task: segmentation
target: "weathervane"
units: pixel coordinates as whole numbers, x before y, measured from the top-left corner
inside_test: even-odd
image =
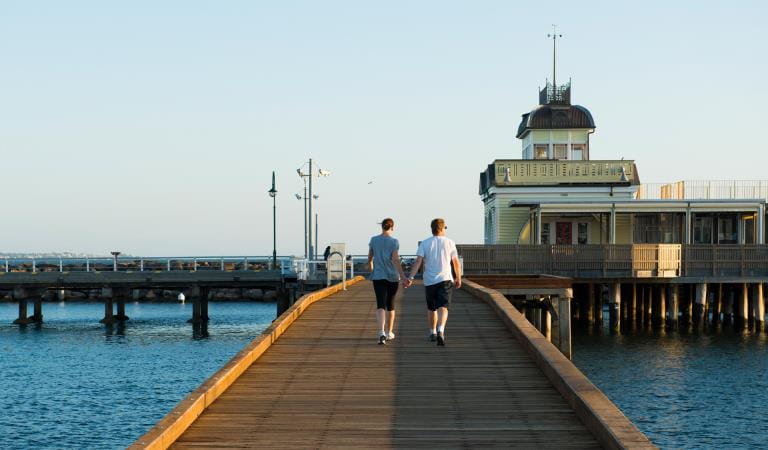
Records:
[[[553,85],[556,89],[557,86],[556,81],[556,42],[557,38],[561,38],[564,36],[561,34],[557,34],[556,29],[556,25],[552,23],[553,31],[551,34],[547,34],[548,39],[551,37],[553,41]]]

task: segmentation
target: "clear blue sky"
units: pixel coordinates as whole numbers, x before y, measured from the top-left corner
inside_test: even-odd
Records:
[[[279,254],[302,254],[302,203],[293,198],[303,185],[295,170],[310,156],[333,174],[319,184],[320,242],[344,241],[361,253],[383,217],[394,216],[403,253],[414,253],[417,240],[427,236],[429,219],[442,215],[457,243],[482,242],[482,205],[477,194],[477,175],[495,158],[520,158],[520,143],[514,136],[521,114],[537,105],[537,89],[551,73],[550,25],[555,22],[565,36],[559,43],[558,79],[573,78],[573,101],[590,108],[598,127],[592,138],[592,159],[636,159],[643,182],[683,179],[766,179],[766,126],[767,10],[764,2],[730,1],[649,2],[367,1],[31,1],[4,1],[0,7],[0,159],[3,190],[0,251],[75,251],[103,253],[116,249],[135,254],[271,254],[271,202],[267,194],[272,169],[277,171]]]

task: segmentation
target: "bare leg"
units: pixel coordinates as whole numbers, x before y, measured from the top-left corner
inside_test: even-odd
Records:
[[[391,311],[387,311],[386,318],[385,330],[388,334],[392,333],[395,319],[395,311],[393,310]]]
[[[440,307],[437,312],[437,319],[438,330],[444,331],[448,316],[448,308],[444,307]]]
[[[434,330],[436,329],[437,317],[437,312],[435,311],[429,311],[428,309],[427,313],[427,317],[429,328],[430,330]]]
[[[379,335],[384,334],[385,326],[385,313],[386,313],[385,309],[381,308],[379,308],[376,312],[377,323],[379,330]]]

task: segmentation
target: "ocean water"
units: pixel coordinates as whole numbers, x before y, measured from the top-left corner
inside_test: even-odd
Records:
[[[574,363],[658,446],[664,448],[768,448],[768,335],[738,332],[728,328],[711,332],[684,331],[672,333],[644,330],[612,335],[606,332],[578,330],[574,333]]]
[[[13,303],[0,303],[0,448],[124,448],[144,433],[186,396],[269,325],[275,317],[275,303],[243,302],[212,302],[209,306],[210,321],[206,329],[196,328],[186,322],[191,316],[191,304],[161,303],[127,303],[126,314],[131,318],[122,326],[106,326],[97,322],[104,316],[102,303],[68,302],[64,303],[43,303],[44,324],[21,327],[11,323],[17,316],[18,306]]]

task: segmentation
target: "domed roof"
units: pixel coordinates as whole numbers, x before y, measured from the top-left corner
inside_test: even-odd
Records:
[[[517,137],[520,138],[527,130],[538,129],[595,129],[595,124],[591,114],[585,107],[578,105],[541,105],[530,112],[522,115],[522,119],[517,132]]]

